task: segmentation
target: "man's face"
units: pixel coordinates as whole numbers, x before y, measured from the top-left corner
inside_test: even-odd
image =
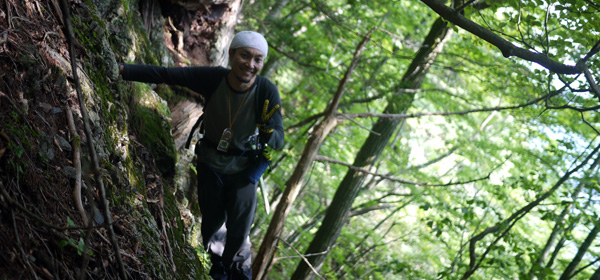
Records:
[[[234,50],[230,50],[230,54],[231,68],[234,76],[238,81],[242,83],[252,83],[256,77],[259,71],[263,68],[264,62],[264,54],[260,50],[248,47],[242,47]]]

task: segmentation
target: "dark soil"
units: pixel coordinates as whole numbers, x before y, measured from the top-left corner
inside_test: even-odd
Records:
[[[73,193],[75,181],[68,176],[73,164],[73,151],[61,146],[61,138],[73,145],[75,137],[69,132],[66,115],[67,108],[72,107],[76,116],[80,109],[72,89],[74,82],[72,77],[65,77],[56,65],[65,63],[69,58],[65,37],[63,33],[57,1],[8,0],[0,2],[0,279],[75,279],[83,266],[88,279],[119,279],[119,269],[107,230],[103,227],[84,228],[82,219],[75,205]],[[134,279],[150,279],[138,257],[141,249],[131,225],[134,221],[127,206],[111,206],[114,227],[128,277]],[[134,144],[130,148],[138,164],[143,164],[147,187],[146,201],[161,201],[162,193],[154,161],[144,146],[135,141],[135,135],[129,135]],[[205,63],[207,43],[198,38],[187,50],[196,55],[195,62]],[[102,200],[95,186],[87,186],[92,198],[101,209]],[[86,141],[82,122],[76,122],[82,148],[86,152]],[[94,185],[94,175],[84,174],[85,180],[89,185]],[[83,252],[86,235],[90,237],[88,243],[91,253]],[[80,45],[77,49],[81,60],[86,58],[85,51]],[[90,258],[86,267],[82,259],[87,253]],[[181,22],[192,16],[182,14]],[[131,188],[118,191],[136,193]],[[161,211],[150,207],[153,214]],[[191,28],[207,28],[191,24]],[[85,209],[90,211],[90,200]]]

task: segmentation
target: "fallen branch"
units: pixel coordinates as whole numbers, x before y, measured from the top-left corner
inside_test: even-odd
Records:
[[[74,227],[72,226],[62,227],[49,223],[43,218],[32,212],[21,204],[11,197],[5,189],[2,181],[0,181],[0,193],[8,203],[8,204],[13,206],[17,208],[26,214],[30,217],[36,220],[46,227],[59,232],[65,231],[76,230],[84,230],[90,227]],[[95,226],[91,228],[98,228],[102,226]]]
[[[66,112],[69,130],[73,139],[73,162],[76,172],[75,185],[73,191],[73,196],[75,203],[83,222],[84,226],[89,227],[90,225],[87,215],[83,206],[81,195],[81,189],[82,185],[81,174],[80,145],[80,138],[78,134],[74,123],[72,111],[70,106],[65,106],[65,112]],[[78,279],[84,280],[86,276],[85,270],[86,272],[90,256],[86,253],[89,249],[91,234],[91,228],[88,228],[85,236],[83,252],[84,252]]]
[[[169,238],[167,234],[164,216],[164,202],[163,198],[164,190],[162,185],[157,186],[160,188],[159,203],[158,212],[159,212],[161,227],[162,235],[164,236],[166,251],[167,252],[168,260],[172,266],[172,270],[175,274],[176,270],[176,267],[173,258],[172,247],[171,249]]]
[[[37,275],[34,270],[29,261],[29,259],[26,254],[22,246],[19,235],[16,223],[16,221],[13,209],[10,209],[11,216],[17,245],[21,254],[23,262],[24,262],[30,271],[34,279],[38,279]]]
[[[114,232],[109,206],[106,196],[106,192],[104,186],[95,148],[93,144],[93,136],[91,132],[89,116],[82,91],[80,81],[77,72],[76,56],[74,46],[75,43],[73,35],[73,29],[70,20],[69,9],[66,0],[60,0],[60,5],[65,25],[64,24],[65,30],[64,34],[66,35],[71,61],[71,66],[73,78],[75,82],[77,94],[79,101],[84,124],[87,143],[94,169],[94,173],[96,178],[96,182],[100,191],[101,198],[103,205],[104,215],[106,220],[105,225],[110,235],[112,245],[115,252],[116,260],[120,269],[119,271],[121,279],[127,279],[127,276],[120,252],[119,245]]]
[[[73,162],[76,172],[75,185],[73,191],[73,196],[77,208],[83,221],[84,226],[88,227],[89,222],[83,206],[81,195],[81,171],[80,148],[80,138],[76,130],[71,109],[69,106],[65,106],[65,108],[69,129],[69,130],[73,139]]]

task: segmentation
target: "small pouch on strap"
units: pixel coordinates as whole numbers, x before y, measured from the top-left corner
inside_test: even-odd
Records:
[[[256,155],[257,156],[253,157],[254,161],[248,169],[248,173],[249,179],[251,182],[255,184],[266,170],[270,164],[271,162],[264,154],[264,153],[260,151],[256,151]]]

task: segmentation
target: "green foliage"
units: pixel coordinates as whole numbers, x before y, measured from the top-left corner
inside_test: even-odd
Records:
[[[557,75],[520,59],[505,59],[495,47],[458,27],[432,67],[420,90],[414,93],[412,105],[405,113],[455,112],[498,107],[521,107],[446,116],[427,116],[406,119],[371,171],[406,181],[426,184],[416,185],[369,176],[354,204],[356,208],[390,206],[350,219],[320,272],[328,277],[342,279],[460,279],[469,268],[469,239],[486,229],[497,225],[546,192],[569,170],[579,163],[596,144],[599,117],[596,109],[581,113],[568,107],[593,108],[599,103],[595,96],[582,92],[587,85],[581,76]],[[278,47],[268,59],[281,62],[271,78],[279,86],[282,96],[287,145],[269,182],[281,187],[294,169],[312,126],[329,103],[362,35],[373,26],[379,27],[363,52],[352,81],[347,85],[339,113],[381,113],[390,99],[398,93],[398,83],[437,15],[416,1],[361,2],[357,1],[289,1],[277,15],[273,1],[258,1],[244,10],[243,28],[263,28],[271,45]],[[578,62],[597,41],[598,8],[585,1],[485,1],[491,6],[478,11],[469,6],[464,12],[467,17],[515,44],[567,64]],[[520,219],[505,235],[495,231],[477,243],[479,257],[489,245],[490,251],[471,279],[530,279],[530,269],[544,246],[573,190],[586,177],[581,171],[571,177],[540,205]],[[293,246],[303,252],[319,224],[310,226],[311,218],[327,208],[348,167],[326,162],[315,162],[304,182],[305,186],[286,225],[290,236],[307,227]],[[320,155],[352,165],[376,118],[356,118],[341,122],[319,150]],[[579,198],[568,215],[566,224],[575,226],[560,235],[575,244],[566,249],[553,247],[557,259],[551,267],[533,271],[544,279],[558,278],[590,228],[583,222],[595,216]],[[298,259],[278,261],[272,279],[288,279]],[[567,82],[570,88],[535,103],[531,102],[561,88]],[[590,183],[586,197],[597,197],[597,184]],[[597,73],[598,61],[595,56],[587,63],[593,73]],[[596,267],[592,266],[582,270],[582,277],[588,277]],[[594,247],[587,255],[592,260],[600,252]],[[355,251],[365,253],[357,260]],[[588,171],[597,176],[597,168]]]
[[[68,245],[71,246],[77,250],[78,255],[82,255],[84,251],[85,245],[85,244],[82,237],[77,241],[72,238],[67,239],[69,240],[62,240],[59,244],[59,246],[61,249]],[[92,251],[89,251],[90,256],[94,255]]]
[[[12,111],[9,117],[3,119],[1,132],[2,134],[2,141],[7,141],[8,145],[5,152],[9,152],[9,158],[8,163],[12,170],[13,174],[22,175],[24,174],[23,168],[27,167],[28,164],[22,157],[26,149],[31,149],[34,142],[33,141],[40,135],[28,125],[23,125],[22,120],[24,119],[17,112]],[[43,158],[42,158],[44,160],[48,160]]]
[[[85,251],[85,244],[84,239],[80,237],[76,242],[76,240],[72,238],[68,238],[68,240],[61,240],[59,243],[59,247],[62,249],[66,246],[68,245],[76,249],[79,256],[83,256],[82,255]],[[67,224],[71,227],[76,227],[75,223],[67,216]],[[93,257],[93,252],[90,250],[88,250],[88,254]]]

